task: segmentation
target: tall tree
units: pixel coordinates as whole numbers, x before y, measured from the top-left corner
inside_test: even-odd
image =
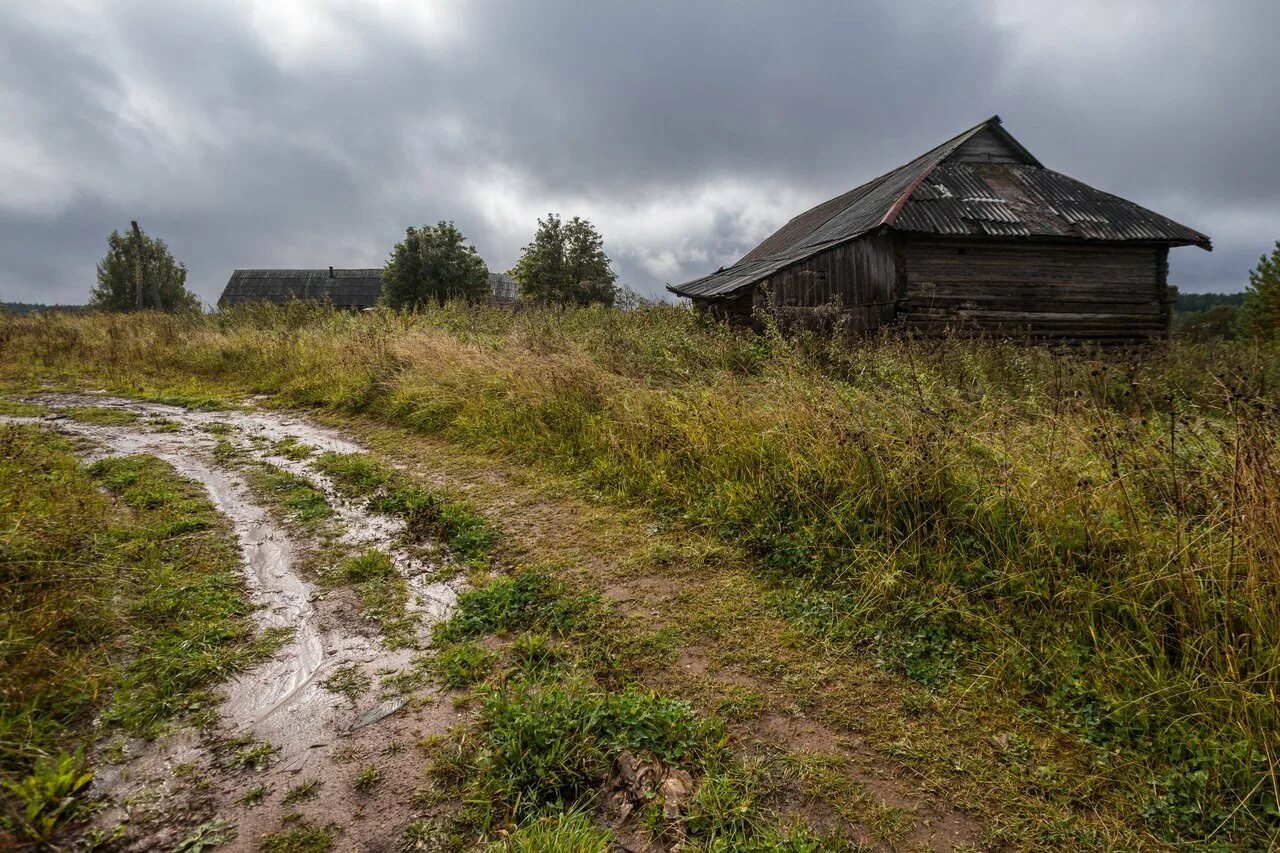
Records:
[[[97,266],[97,283],[91,293],[90,303],[92,307],[116,311],[129,311],[137,308],[141,290],[141,307],[175,312],[199,310],[199,299],[185,287],[187,271],[184,265],[176,261],[162,239],[149,237],[139,229],[124,235],[114,230],[109,237],[107,253]]]
[[[489,295],[488,269],[474,247],[466,244],[465,238],[452,222],[441,221],[436,226],[408,227],[404,240],[396,244],[382,272],[382,301],[390,307],[400,309],[420,308],[430,302],[442,303],[450,299],[483,300]]]
[[[1280,335],[1280,241],[1278,239],[1269,257],[1265,255],[1261,257],[1258,264],[1250,273],[1244,301],[1237,318],[1238,328],[1242,335],[1249,337],[1276,338]]]
[[[589,221],[576,217],[564,223],[557,214],[552,213],[540,220],[533,241],[525,247],[521,257],[510,273],[519,282],[521,296],[534,302],[584,305],[594,303],[613,305],[616,295],[616,275],[603,248],[603,238]]]

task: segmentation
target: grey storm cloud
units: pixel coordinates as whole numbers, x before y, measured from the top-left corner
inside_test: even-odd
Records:
[[[1240,290],[1255,259],[1280,236],[1280,172],[1273,152],[1280,135],[1280,58],[1271,43],[1280,26],[1280,3],[1180,2],[1069,4],[1000,0],[972,4],[897,2],[627,4],[246,0],[192,4],[116,0],[0,5],[0,299],[74,303],[85,298],[108,233],[136,218],[187,263],[197,292],[211,302],[235,266],[378,266],[407,225],[454,219],[494,269],[508,269],[546,211],[588,216],[602,229],[623,281],[648,294],[734,260],[796,212],[883,173],[993,113],[1048,166],[1154,208],[1214,237],[1213,254],[1185,248],[1172,253],[1171,280],[1190,290]]]

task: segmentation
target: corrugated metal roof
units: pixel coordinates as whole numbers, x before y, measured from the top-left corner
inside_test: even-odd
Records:
[[[1047,170],[1001,127],[998,115],[964,132],[900,168],[815,207],[794,218],[732,266],[687,283],[667,288],[678,295],[703,298],[721,297],[762,280],[778,270],[883,226],[902,230],[961,236],[984,235],[999,237],[1061,237],[1094,240],[1143,240],[1211,248],[1206,236],[1126,200],[1094,189],[1059,173]],[[979,163],[947,161],[966,142],[986,129],[994,130],[1019,162]]]
[[[1070,238],[1105,241],[1150,241],[1209,246],[1209,240],[1204,235],[1124,199],[1096,189],[1052,170],[1022,164],[947,162],[939,164],[911,196],[892,225],[899,230],[958,235],[977,235]]]
[[[219,305],[230,305],[261,301],[283,304],[291,300],[329,301],[336,307],[365,308],[377,305],[381,292],[381,268],[367,269],[336,269],[246,269],[233,272],[219,300]],[[513,302],[516,296],[516,281],[507,274],[490,272],[489,282],[494,301],[502,303]]]

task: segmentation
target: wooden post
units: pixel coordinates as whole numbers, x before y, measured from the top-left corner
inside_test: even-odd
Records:
[[[141,311],[143,307],[143,294],[142,252],[143,250],[141,233],[138,223],[135,219],[131,224],[135,247],[135,276],[136,298],[136,310]]]

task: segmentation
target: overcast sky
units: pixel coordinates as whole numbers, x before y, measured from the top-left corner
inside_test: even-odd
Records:
[[[1214,252],[1185,247],[1172,252],[1170,280],[1186,290],[1242,290],[1250,267],[1280,236],[1280,2],[915,2],[482,2],[277,0],[0,3],[0,300],[84,302],[108,234],[136,219],[189,266],[191,285],[213,302],[234,267],[379,267],[406,226],[454,219],[494,270],[508,270],[546,211],[585,216],[599,226],[622,281],[648,294],[732,262],[794,214],[901,164],[992,114],[1047,166],[1140,203],[1212,236]]]

